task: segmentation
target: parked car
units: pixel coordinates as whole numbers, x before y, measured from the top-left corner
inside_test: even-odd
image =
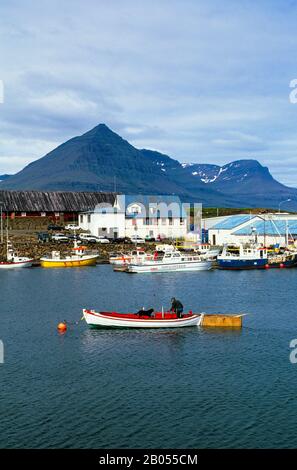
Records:
[[[89,234],[80,234],[79,236],[80,240],[81,240],[87,243],[97,243],[97,237]]]
[[[67,242],[69,241],[69,237],[63,234],[58,234],[60,233],[52,235],[52,238],[51,236],[52,241],[59,242],[59,243],[63,242]]]
[[[145,240],[138,235],[134,235],[130,237],[131,242],[134,243],[138,243],[140,244],[145,243]]]
[[[109,239],[103,236],[99,236],[95,238],[97,238],[97,243],[101,243],[103,244],[110,243]]]
[[[165,236],[166,235],[159,234],[156,239],[156,241],[160,242],[163,241],[167,240]]]
[[[148,235],[145,237],[145,241],[151,242],[155,242],[156,241],[155,237]]]
[[[130,238],[126,237],[120,237],[116,238],[110,238],[109,240],[110,242],[115,244],[118,243],[130,244],[131,242]]]
[[[109,241],[106,237],[102,236],[96,236],[89,234],[80,234],[79,237],[82,241],[92,243],[100,243],[104,244],[109,243]]]
[[[49,224],[47,228],[48,230],[55,231],[60,231],[64,229],[64,227],[59,225],[53,224]]]
[[[80,228],[78,225],[74,224],[69,224],[65,226],[65,229],[68,230],[79,230]]]
[[[67,234],[67,237],[71,240],[79,240],[80,236],[79,238],[79,234],[74,234],[70,233],[72,234]]]
[[[43,243],[49,242],[51,238],[51,235],[47,232],[38,232],[37,235],[38,238],[38,242]]]

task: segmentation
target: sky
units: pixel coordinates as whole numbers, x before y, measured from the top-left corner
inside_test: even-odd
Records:
[[[0,105],[0,174],[17,172],[30,162],[41,157],[61,143],[74,136],[82,134],[100,123],[106,123],[109,127],[138,148],[155,149],[183,162],[213,163],[221,165],[239,159],[256,159],[269,168],[273,176],[285,184],[297,187],[297,103],[290,102],[290,82],[297,78],[297,2],[284,0],[235,1],[231,0],[42,0],[0,0],[0,77],[3,87],[3,101]]]

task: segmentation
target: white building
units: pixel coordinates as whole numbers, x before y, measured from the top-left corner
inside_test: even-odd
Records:
[[[208,225],[208,239],[210,244],[215,245],[222,245],[226,243],[237,243],[235,242],[246,243],[256,240],[266,246],[274,245],[278,244],[282,246],[286,244],[297,240],[297,215],[285,213],[277,213],[267,214],[244,214],[229,216],[222,219],[221,216],[216,224],[214,218]],[[205,225],[202,220],[202,227]]]
[[[137,235],[143,238],[147,237],[178,238],[186,238],[192,234],[196,235],[196,240],[199,235],[199,227],[192,227],[190,224],[186,205],[181,203],[180,199],[176,196],[132,196],[118,195],[113,206],[109,204],[100,204],[92,211],[79,214],[79,227],[94,235],[99,236],[103,235],[109,238],[126,237]]]

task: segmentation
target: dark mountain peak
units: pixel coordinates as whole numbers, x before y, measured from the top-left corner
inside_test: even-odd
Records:
[[[100,123],[92,129],[88,131],[80,137],[86,136],[84,135],[103,136],[111,136],[116,135],[119,137],[116,133],[111,130],[106,124],[102,123]]]
[[[237,160],[225,165],[221,169],[221,173],[225,173],[224,176],[232,175],[234,177],[242,176],[242,179],[247,178],[252,178],[259,177],[267,179],[274,179],[270,173],[268,168],[264,166],[258,161],[254,159],[245,159],[243,160]]]
[[[127,157],[132,154],[135,154],[137,151],[130,143],[115,132],[110,129],[106,124],[102,123],[82,135],[77,137],[73,141],[67,141],[73,143],[77,146],[92,149],[91,153],[93,158],[97,158],[105,154],[113,154],[114,156]]]
[[[153,150],[137,149],[113,131],[105,123],[100,123],[89,131],[62,144],[43,157],[30,164],[17,174],[8,178],[0,176],[0,189],[32,190],[113,191],[116,183],[117,191],[129,194],[137,192],[145,194],[175,194],[186,200],[197,200],[209,206],[242,207],[278,207],[279,201],[288,198],[292,199],[297,197],[297,191],[286,187],[275,181],[268,169],[254,159],[240,159],[224,165],[189,163],[181,163],[167,155]]]
[[[248,169],[252,169],[259,170],[267,167],[262,166],[259,161],[255,159],[239,159],[241,160],[236,160],[223,166],[222,168],[231,168],[231,167],[236,168],[243,169],[241,168]]]

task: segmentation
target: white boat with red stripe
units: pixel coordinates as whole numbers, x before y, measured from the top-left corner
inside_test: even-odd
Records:
[[[94,310],[83,309],[83,316],[88,325],[93,328],[173,328],[177,328],[195,326],[200,326],[203,319],[203,314],[194,314],[191,312],[184,314],[181,318],[177,318],[177,314],[170,312],[154,312],[152,315],[148,316],[138,313],[101,312],[97,312]]]

